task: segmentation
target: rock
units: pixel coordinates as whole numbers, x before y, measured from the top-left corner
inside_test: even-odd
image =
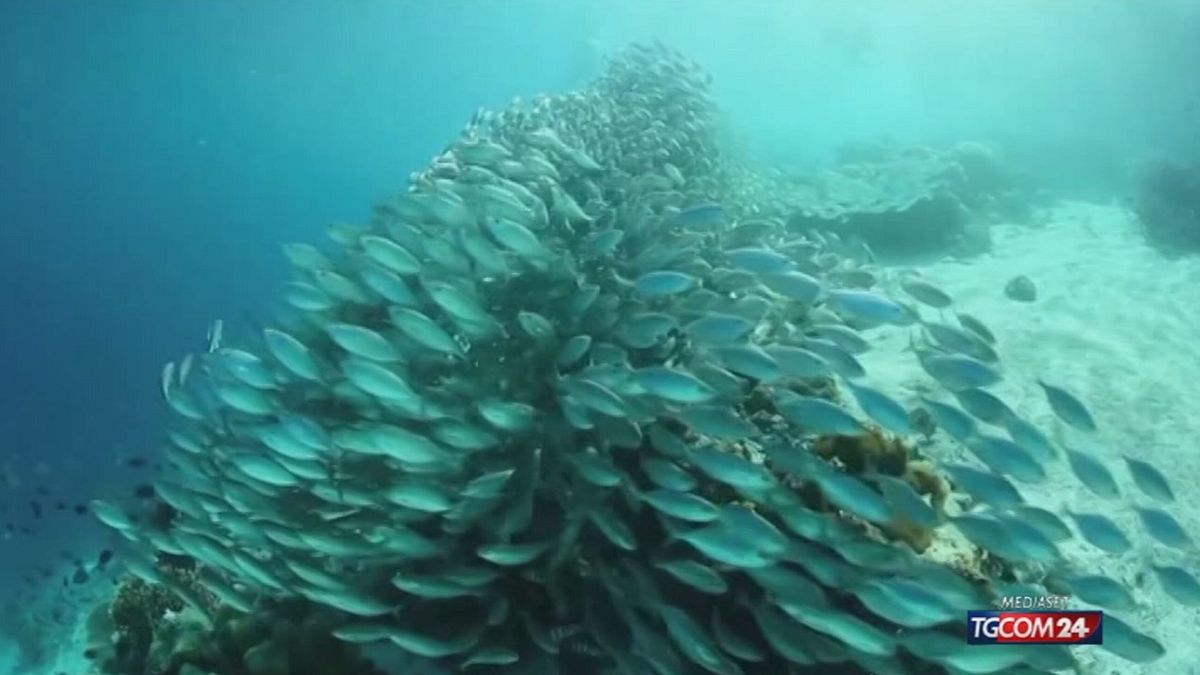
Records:
[[[1026,276],[1022,275],[1018,275],[1010,280],[1004,287],[1004,292],[1007,297],[1013,300],[1021,302],[1034,302],[1037,297],[1036,286],[1032,280]]]

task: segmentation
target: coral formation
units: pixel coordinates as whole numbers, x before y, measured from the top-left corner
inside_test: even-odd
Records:
[[[1148,167],[1143,174],[1135,205],[1135,209],[1148,239],[1151,243],[1165,252],[1173,255],[1200,251],[1200,164],[1184,164],[1161,162]]]
[[[378,671],[346,643],[334,639],[330,632],[340,621],[322,609],[305,602],[279,603],[249,616],[218,604],[213,605],[215,620],[211,627],[189,615],[191,611],[170,588],[130,576],[120,585],[111,601],[96,608],[88,619],[89,646],[85,655],[94,662],[100,673],[117,675],[340,675],[347,673],[370,675]],[[160,569],[186,576],[188,571],[159,564]]]

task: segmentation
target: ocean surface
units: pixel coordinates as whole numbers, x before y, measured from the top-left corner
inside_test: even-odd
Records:
[[[513,579],[470,596],[487,618],[433,646],[416,634],[342,633],[336,657],[361,641],[379,672],[765,672],[801,658],[776,644],[823,635],[841,672],[918,672],[925,656],[911,626],[857,603],[858,586],[820,581],[838,619],[806,623],[772,605],[773,621],[792,621],[786,638],[758,636],[748,607],[784,593],[737,562],[667,534],[712,519],[654,514],[644,459],[657,453],[717,487],[696,492],[732,531],[753,538],[752,502],[772,531],[787,529],[767,497],[690,454],[737,446],[739,461],[776,465],[733,439],[713,400],[725,404],[752,447],[778,440],[751,411],[784,387],[748,346],[804,346],[822,326],[842,357],[860,336],[866,379],[834,369],[804,396],[825,397],[934,467],[965,463],[998,476],[1035,470],[1038,480],[1013,479],[1025,499],[1073,526],[1051,556],[1008,549],[954,519],[1006,512],[989,491],[919,496],[939,511],[920,543],[864,516],[863,497],[828,497],[822,508],[897,550],[928,559],[948,540],[989,583],[1029,583],[1019,593],[1070,595],[1072,608],[1112,611],[1108,648],[1074,647],[1067,660],[929,661],[947,672],[1049,672],[1194,673],[1200,660],[1192,634],[1200,622],[1199,550],[1200,320],[1200,4],[1189,1],[650,2],[449,0],[445,2],[6,2],[0,8],[0,666],[13,674],[346,672],[265,648],[252,658],[173,656],[162,661],[105,656],[125,628],[104,623],[118,588],[134,579],[185,594],[161,566],[214,573],[238,592],[235,602],[197,580],[203,606],[227,611],[246,598],[264,623],[322,627],[421,626],[470,612],[388,579],[482,559]],[[666,598],[612,611],[621,629],[597,640],[594,593],[617,595],[629,567],[647,570]],[[574,528],[582,543],[562,544],[564,588],[494,550],[463,561],[472,546],[562,542]],[[491,520],[448,528],[429,523],[467,502],[469,478],[513,470]],[[969,409],[984,431],[960,443],[940,429],[897,423],[873,392],[901,405],[909,422],[927,418],[930,398]],[[1037,428],[1053,451],[1022,467],[970,451],[979,438],[1016,438],[1014,419]],[[766,661],[706,653],[714,609],[741,616]],[[270,460],[267,424],[302,437],[297,415],[334,435],[328,455]],[[466,430],[499,439],[441,473],[429,467],[429,443],[472,445]],[[1069,514],[1103,513],[1132,541],[1106,552]],[[807,417],[787,442],[818,456],[822,438],[855,437]],[[808,480],[834,496],[850,465],[827,455]],[[292,554],[341,580],[332,588],[295,581]],[[668,315],[672,336],[631,337],[633,316]],[[225,567],[184,543],[196,535],[243,559]],[[698,560],[721,584],[660,568],[667,559]],[[649,442],[654,429],[672,429],[690,448],[676,457]],[[962,352],[985,370],[936,370],[927,359]],[[1008,411],[972,409],[961,390],[991,392]],[[890,567],[843,562],[858,573],[916,574],[909,558]],[[175,487],[188,501],[209,494],[198,519],[163,493]],[[370,543],[374,553],[338,553],[334,534]],[[555,658],[528,638],[525,619],[544,628]],[[408,305],[391,296],[400,277],[423,298]],[[408,381],[424,398],[417,413],[394,388]],[[871,470],[852,481],[872,495],[883,489]],[[567,297],[596,286],[601,310]],[[361,440],[389,424],[413,436]],[[820,287],[806,301],[797,286],[793,271]],[[704,306],[686,298],[715,288],[724,296]],[[949,327],[970,344],[958,349],[932,323]],[[203,440],[182,452],[168,431]],[[186,597],[171,614],[202,613]],[[840,560],[859,560],[818,537]],[[996,340],[971,331],[974,316]],[[1185,575],[1160,584],[1166,566]]]

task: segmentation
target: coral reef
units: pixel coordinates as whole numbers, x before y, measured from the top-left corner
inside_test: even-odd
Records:
[[[1145,168],[1135,203],[1135,209],[1148,240],[1154,245],[1166,253],[1174,255],[1200,252],[1200,164],[1185,164],[1161,162]]]
[[[196,619],[172,589],[134,577],[124,579],[111,601],[94,609],[88,618],[88,647],[85,655],[94,662],[99,673],[117,675],[341,675],[347,673],[370,675],[379,672],[349,644],[333,639],[331,632],[341,621],[320,608],[301,601],[279,603],[248,615],[214,603],[214,626]],[[182,577],[199,589],[189,571],[160,564],[158,569]]]
[[[737,189],[752,193],[760,213],[785,217],[791,227],[803,231],[828,231],[864,241],[880,254],[894,256],[934,253],[977,254],[990,248],[989,223],[1001,220],[1023,222],[1030,220],[1032,196],[1016,184],[993,149],[981,143],[967,142],[942,151],[924,147],[901,148],[890,145],[873,145],[850,149],[842,155],[843,164],[834,169],[815,173],[755,173]]]

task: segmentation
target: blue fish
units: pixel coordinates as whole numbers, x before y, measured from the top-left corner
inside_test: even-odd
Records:
[[[1068,462],[1074,475],[1092,492],[1101,498],[1114,499],[1121,495],[1113,476],[1104,465],[1094,458],[1087,454],[1069,449],[1066,450]]]
[[[1162,657],[1166,652],[1164,646],[1155,639],[1138,632],[1110,613],[1106,613],[1103,622],[1104,629],[1103,642],[1101,648],[1134,663],[1149,663]]]
[[[1097,428],[1095,422],[1087,408],[1082,402],[1073,395],[1062,388],[1048,384],[1042,380],[1038,380],[1038,384],[1042,387],[1050,407],[1059,418],[1071,426],[1084,431],[1094,432]]]
[[[1068,526],[1055,514],[1042,508],[1028,505],[1022,505],[1010,508],[1014,515],[1024,520],[1039,530],[1049,539],[1056,542],[1068,540],[1073,536]]]
[[[1065,582],[1074,596],[1088,603],[1111,609],[1118,609],[1127,608],[1133,605],[1134,601],[1127,588],[1109,577],[1098,575],[1080,575],[1066,578]]]
[[[978,426],[972,417],[954,406],[928,399],[922,398],[921,402],[932,418],[937,427],[959,442],[965,443],[978,433]]]
[[[720,344],[726,344],[739,341],[755,329],[755,323],[739,316],[714,312],[695,320],[685,327],[685,331],[695,340],[702,342]]]
[[[732,372],[769,383],[776,381],[782,376],[782,371],[778,363],[766,352],[756,345],[744,344],[719,347],[713,351],[723,366]]]
[[[691,452],[689,459],[694,466],[714,480],[725,483],[733,487],[751,490],[763,490],[771,488],[775,483],[770,473],[763,467],[731,453],[704,448],[697,448]]]
[[[914,433],[913,425],[908,412],[900,403],[883,393],[865,385],[857,385],[851,382],[846,382],[859,405],[865,413],[884,428],[898,435],[908,435]]]
[[[921,527],[932,528],[937,522],[937,514],[933,509],[913,488],[908,482],[892,476],[884,475],[878,475],[873,479],[879,488],[891,510],[905,519]]]
[[[837,374],[846,379],[853,379],[862,377],[866,375],[865,369],[855,357],[837,344],[827,340],[807,338],[802,341],[802,346],[821,357]]]
[[[814,397],[792,396],[776,401],[776,407],[785,418],[803,428],[806,433],[813,435],[860,435],[866,432],[861,424],[848,412],[828,400]]]
[[[947,464],[942,467],[956,487],[960,488],[979,501],[987,503],[999,508],[1015,506],[1022,503],[1023,499],[1016,487],[1005,478],[988,471],[982,471],[966,465],[956,464]]]
[[[670,270],[650,272],[639,277],[635,283],[635,290],[644,297],[663,297],[682,293],[692,289],[697,285],[697,280],[690,275],[680,272]]]
[[[741,248],[726,251],[725,256],[733,266],[755,273],[779,274],[788,271],[794,263],[786,256],[768,248]]]
[[[776,361],[785,376],[799,378],[825,378],[830,377],[834,374],[828,363],[820,356],[804,348],[784,345],[766,345],[763,350]]]
[[[883,498],[859,479],[831,468],[817,472],[815,479],[826,498],[835,506],[873,523],[882,525],[893,521],[891,511]]]
[[[699,405],[686,408],[676,414],[678,419],[698,433],[726,440],[740,440],[756,435],[757,429],[751,424],[743,419],[730,407],[715,405]]]
[[[990,366],[971,357],[959,354],[938,354],[921,356],[918,351],[919,360],[924,370],[944,387],[952,391],[959,391],[990,386],[998,382],[1002,379],[1000,374]]]
[[[692,206],[684,209],[671,218],[670,225],[686,227],[711,227],[723,224],[726,220],[725,211],[720,204],[711,203]]]
[[[1025,482],[1037,482],[1045,478],[1044,468],[1023,448],[1008,439],[984,434],[980,434],[970,440],[965,444],[977,458],[994,471],[1004,474],[1010,474],[1019,480]]]
[[[807,305],[811,304],[816,300],[823,288],[821,282],[812,277],[797,271],[789,271],[780,273],[760,275],[759,279],[762,284],[772,291],[789,299]]]
[[[1170,502],[1174,501],[1174,495],[1169,483],[1163,474],[1154,466],[1144,461],[1127,456],[1124,457],[1134,482],[1143,493],[1150,497],[1161,501]]]
[[[880,324],[909,325],[914,321],[910,311],[902,305],[882,295],[873,292],[841,289],[829,290],[826,296],[826,304],[840,314],[868,324]]]
[[[978,419],[986,423],[1002,426],[1009,420],[1015,417],[1015,413],[1000,399],[986,390],[975,388],[970,388],[953,392],[963,409]]]
[[[1195,577],[1185,569],[1175,566],[1161,566],[1153,565],[1152,567],[1165,593],[1179,603],[1189,606],[1195,606],[1200,605],[1200,584]]]
[[[1030,452],[1035,458],[1044,463],[1052,461],[1057,457],[1057,453],[1052,442],[1036,427],[1029,422],[1013,414],[1006,421],[1004,425],[1013,441]]]
[[[1191,537],[1171,515],[1159,509],[1144,507],[1135,507],[1141,521],[1147,532],[1162,544],[1173,548],[1184,549],[1191,545],[1192,541]]]
[[[1098,548],[1113,554],[1120,554],[1129,550],[1132,546],[1129,540],[1115,523],[1106,517],[1098,514],[1076,513],[1069,513],[1085,540]]]

